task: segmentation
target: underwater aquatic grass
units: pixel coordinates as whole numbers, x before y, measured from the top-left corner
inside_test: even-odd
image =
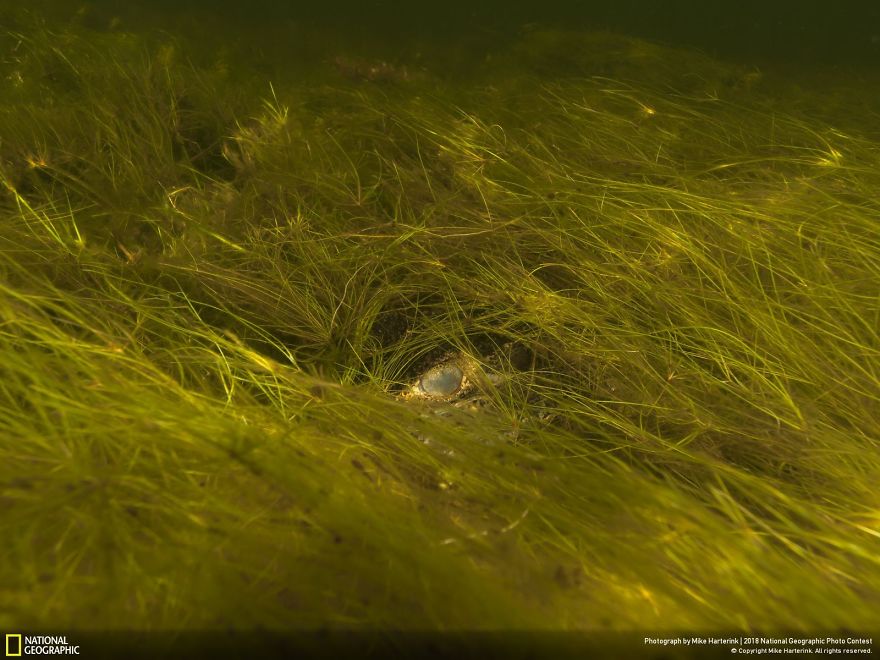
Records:
[[[275,79],[256,97],[234,92],[224,75],[187,65],[170,45],[149,54],[130,36],[103,35],[109,66],[80,37],[36,32],[6,39],[5,84],[11,86],[0,121],[2,239],[0,435],[4,552],[0,621],[12,627],[52,625],[88,628],[353,627],[396,629],[807,629],[874,624],[880,581],[877,496],[880,371],[877,222],[878,147],[875,137],[778,110],[771,96],[751,90],[753,75],[700,61],[698,81],[658,66],[665,52],[618,38],[628,81],[584,75],[585,63],[556,78],[528,75],[565,51],[551,35],[515,55],[519,74],[470,87],[429,79],[381,85],[331,77],[319,87]],[[489,404],[476,410],[403,400],[396,395],[442,356],[457,351],[505,377],[483,393]],[[577,57],[602,59],[609,36]]]

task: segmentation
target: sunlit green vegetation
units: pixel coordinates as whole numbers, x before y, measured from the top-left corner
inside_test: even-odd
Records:
[[[695,55],[614,36],[533,32],[470,71],[340,52],[316,58],[310,75],[264,75],[227,53],[191,55],[179,42],[84,26],[51,30],[26,19],[0,37],[0,619],[5,627],[162,628],[334,626],[397,629],[802,629],[875,624],[880,600],[880,146],[876,114]],[[405,400],[398,395],[438,353],[457,351],[504,378],[484,381],[486,405],[473,410]]]

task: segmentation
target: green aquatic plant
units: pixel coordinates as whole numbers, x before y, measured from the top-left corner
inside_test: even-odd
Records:
[[[697,79],[663,65],[665,50],[619,37],[581,35],[575,60],[570,37],[544,35],[461,83],[426,74],[414,80],[348,80],[328,69],[322,85],[192,65],[172,42],[156,45],[122,33],[83,34],[36,28],[2,37],[0,129],[0,528],[0,624],[7,627],[191,628],[584,629],[804,629],[871,626],[880,594],[880,453],[880,275],[878,138],[868,117],[843,116],[837,126],[801,113],[741,71],[700,58]],[[485,406],[449,406],[402,395],[414,384],[444,400],[456,396],[464,378],[473,378]],[[590,57],[605,61],[611,43],[627,66],[588,76]],[[546,66],[567,51],[561,75]],[[238,83],[259,79],[259,94]]]

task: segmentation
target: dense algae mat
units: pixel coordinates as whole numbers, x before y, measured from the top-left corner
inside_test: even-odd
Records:
[[[830,118],[808,111],[826,101],[769,93],[757,74],[621,38],[533,33],[465,82],[402,66],[340,58],[304,83],[187,62],[171,44],[147,46],[130,35],[4,34],[0,118],[0,365],[0,625],[162,628],[331,626],[406,629],[709,629],[862,627],[876,624],[880,603],[880,297],[880,153],[875,116]],[[482,403],[462,406],[400,396],[421,372],[451,355],[468,366]]]

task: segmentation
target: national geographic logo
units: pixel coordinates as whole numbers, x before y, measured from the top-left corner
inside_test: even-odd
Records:
[[[80,655],[80,646],[69,644],[66,636],[53,636],[10,634],[5,635],[5,657],[15,657],[41,655],[53,656],[62,655]]]

